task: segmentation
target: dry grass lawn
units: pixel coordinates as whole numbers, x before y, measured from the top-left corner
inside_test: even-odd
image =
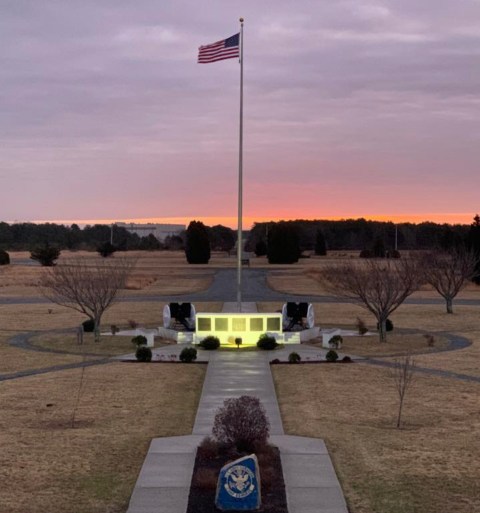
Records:
[[[439,349],[444,345],[443,332],[447,332],[463,336],[471,341],[472,345],[465,349],[453,352],[433,353],[415,357],[416,362],[420,365],[437,369],[452,371],[480,377],[480,306],[456,306],[454,314],[447,314],[437,305],[402,305],[391,317],[395,327],[424,330],[434,335]],[[355,330],[355,322],[357,317],[362,318],[371,330],[375,330],[376,322],[373,316],[357,305],[345,303],[314,304],[316,324],[325,327],[342,327]],[[394,332],[388,334],[386,344],[375,343],[374,338],[368,343],[370,347],[367,353],[363,353],[362,346],[358,352],[351,346],[355,341],[347,342],[347,346],[353,354],[376,356],[401,353],[403,341],[415,352],[431,352],[423,337],[397,339]],[[281,309],[282,304],[278,302],[257,303],[258,310],[262,312],[276,311]],[[420,348],[415,348],[410,341],[415,340],[420,344]],[[375,354],[375,345],[379,353]]]
[[[74,369],[0,383],[0,513],[123,513],[151,438],[190,433],[206,367],[199,365],[178,365],[114,363],[87,368],[76,429],[68,428],[82,369]],[[286,432],[326,439],[353,513],[472,513],[480,510],[479,398],[480,384],[419,374],[405,409],[406,429],[393,429],[397,401],[388,370],[357,363],[350,365],[273,366],[273,370]],[[20,331],[42,331],[35,343],[75,351],[79,350],[72,336],[45,333],[49,330],[77,326],[85,317],[69,309],[49,304],[0,305],[0,374],[81,361],[82,355],[33,352],[7,346],[7,339]],[[440,347],[445,343],[442,331],[465,336],[474,343],[462,351],[415,355],[417,365],[480,376],[480,307],[456,306],[454,315],[446,315],[441,305],[403,305],[390,317],[396,328],[411,328],[433,332]],[[187,266],[183,252],[141,252],[127,295],[163,295],[204,289],[211,281],[214,268],[235,267],[237,258],[215,253],[209,266]],[[325,293],[312,277],[311,270],[318,270],[327,263],[356,256],[345,252],[324,258],[303,259],[296,266],[269,266],[264,258],[251,260],[252,267],[269,267],[269,282],[279,290],[311,295]],[[163,302],[119,302],[105,313],[102,324],[107,331],[112,323],[125,328],[131,319],[147,327],[162,325]],[[344,351],[375,356],[428,349],[422,335],[406,336],[393,332],[385,345],[372,338],[346,339]],[[36,283],[44,270],[39,267],[15,265],[0,268],[0,297],[37,296]],[[363,318],[370,329],[375,328],[373,316],[354,304],[327,303],[315,305],[316,320],[320,326],[353,328],[357,317]],[[132,352],[129,339],[106,337],[98,354]],[[195,303],[197,311],[220,311],[222,303]],[[282,303],[257,303],[260,312],[280,310]],[[85,256],[95,263],[96,253],[62,253],[62,259]],[[480,289],[468,288],[463,297],[480,298]],[[27,254],[14,254],[12,261],[28,258]],[[418,296],[429,297],[433,292],[424,289]]]
[[[70,428],[71,416],[78,390],[81,370],[76,369],[0,383],[0,447],[0,509],[2,513],[64,513],[68,511],[76,513],[124,513],[135,482],[152,437],[189,434],[192,429],[206,366],[200,365],[178,365],[113,363],[86,369],[76,428]]]
[[[388,370],[372,367],[365,364],[328,366],[313,365],[291,366],[272,366],[285,430],[289,434],[324,438],[327,444],[352,513],[472,513],[480,510],[480,447],[478,443],[480,435],[480,416],[478,399],[480,391],[480,383],[465,383],[455,380],[418,375],[413,389],[407,398],[404,416],[406,423],[405,430],[394,429],[397,409],[397,399]]]

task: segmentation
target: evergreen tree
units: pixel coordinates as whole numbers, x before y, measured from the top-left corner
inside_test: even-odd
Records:
[[[186,241],[185,252],[188,264],[205,264],[209,262],[210,256],[210,244],[207,230],[204,224],[198,221],[191,221],[186,232]]]
[[[385,246],[383,240],[382,236],[378,236],[375,240],[373,247],[373,256],[376,258],[385,258],[386,254]]]
[[[257,242],[255,246],[255,254],[257,257],[261,256],[265,256],[267,253],[267,246],[265,242],[266,241],[261,240]]]
[[[295,227],[290,224],[284,222],[280,222],[272,226],[269,232],[267,255],[269,263],[274,264],[290,264],[298,261],[300,254],[299,236]]]
[[[318,229],[316,233],[315,246],[315,253],[316,255],[325,256],[327,253],[326,243],[324,235],[322,230]]]
[[[58,248],[50,246],[47,242],[44,246],[37,247],[31,251],[30,257],[31,259],[39,262],[43,266],[50,267],[54,266],[60,255],[60,251]]]
[[[480,217],[477,213],[474,217],[474,221],[471,226],[468,236],[468,248],[476,255],[478,259],[475,269],[475,274],[472,281],[478,285],[480,285]]]
[[[10,258],[9,254],[5,251],[1,249],[0,250],[0,265],[6,265],[10,264]]]
[[[106,258],[110,256],[117,251],[117,248],[108,241],[105,242],[98,246],[96,251],[103,257]]]

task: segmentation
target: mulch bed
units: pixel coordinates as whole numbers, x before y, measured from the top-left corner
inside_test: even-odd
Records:
[[[216,455],[214,450],[210,447],[203,448],[200,446],[197,451],[189,495],[187,513],[218,513],[222,510],[215,508],[216,485],[221,468],[228,463],[249,454],[250,453],[240,453],[231,448],[220,451]],[[255,452],[259,462],[260,471],[261,493],[262,502],[261,507],[257,511],[263,513],[288,513],[283,475],[279,450],[271,445]],[[228,510],[233,512],[239,510]]]

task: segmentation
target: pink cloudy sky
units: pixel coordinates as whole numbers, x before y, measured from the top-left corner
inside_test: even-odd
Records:
[[[478,202],[480,149],[480,4],[479,0],[326,1],[248,0],[241,2],[178,0],[173,1],[143,0],[18,0],[0,3],[0,220],[122,220],[158,218],[175,222],[197,218],[234,225],[237,205],[239,65],[235,59],[202,66],[196,63],[197,47],[237,33],[239,16],[245,16],[245,109],[244,208],[246,223],[262,219],[364,217],[396,220],[469,222],[480,207]]]

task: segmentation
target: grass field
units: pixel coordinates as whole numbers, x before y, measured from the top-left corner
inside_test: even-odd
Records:
[[[112,363],[86,369],[75,429],[70,426],[72,413],[79,388],[81,368],[1,383],[0,406],[0,499],[2,513],[64,513],[68,511],[79,513],[125,513],[134,484],[152,437],[187,434],[191,433],[206,366],[200,365],[187,365],[181,366]]]
[[[198,365],[152,365],[111,363],[87,368],[75,429],[68,427],[80,381],[81,368],[0,382],[0,513],[105,513],[123,513],[151,437],[190,433],[206,366]],[[273,372],[285,428],[288,433],[325,438],[353,513],[472,513],[480,509],[479,384],[418,374],[404,412],[405,429],[395,430],[396,396],[388,370],[357,363],[350,365],[273,366]],[[374,337],[346,338],[343,351],[370,356],[430,351],[422,334],[403,334],[401,328],[419,329],[435,335],[435,350],[447,344],[443,332],[456,333],[473,341],[471,346],[461,351],[415,355],[417,365],[480,377],[480,341],[479,306],[456,306],[454,315],[445,314],[442,305],[402,305],[391,317],[396,329],[382,346]],[[0,305],[0,374],[82,361],[74,335],[47,332],[77,325],[86,318],[67,308],[46,304]],[[206,289],[213,278],[213,268],[235,267],[235,258],[215,253],[209,266],[187,266],[183,253],[137,253],[137,267],[126,295],[156,296]],[[269,283],[279,290],[311,295],[325,293],[311,273],[326,264],[352,258],[348,252],[321,258],[304,259],[294,266],[268,266],[264,258],[252,260],[251,266],[269,269]],[[147,327],[161,326],[163,301],[118,302],[104,314],[103,327],[108,331],[111,324],[126,328],[131,320]],[[44,269],[20,264],[29,254],[12,254],[19,265],[0,267],[0,297],[37,297],[36,283]],[[370,329],[375,329],[375,320],[357,305],[336,303],[315,304],[316,321],[320,326],[353,328],[357,317],[364,319]],[[101,356],[133,351],[129,338],[105,337],[96,346],[88,336],[82,349]],[[18,332],[39,331],[32,343],[72,353],[62,354],[30,351],[11,347],[6,341]],[[220,312],[222,302],[196,304],[197,310]],[[281,310],[282,303],[257,303],[260,312]],[[469,287],[462,297],[480,298],[480,289]],[[417,297],[433,297],[432,291],[421,290]],[[80,253],[64,253],[61,259],[74,258]],[[84,253],[93,263],[98,256]]]
[[[290,366],[272,366],[284,427],[288,434],[323,438],[327,444],[352,513],[440,513],[450,511],[457,513],[472,513],[480,510],[480,463],[479,452],[480,422],[479,407],[480,383],[465,383],[455,380],[418,375],[406,403],[404,415],[405,429],[398,430],[394,427],[398,400],[388,370],[357,363],[349,365],[322,366],[314,365]]]

